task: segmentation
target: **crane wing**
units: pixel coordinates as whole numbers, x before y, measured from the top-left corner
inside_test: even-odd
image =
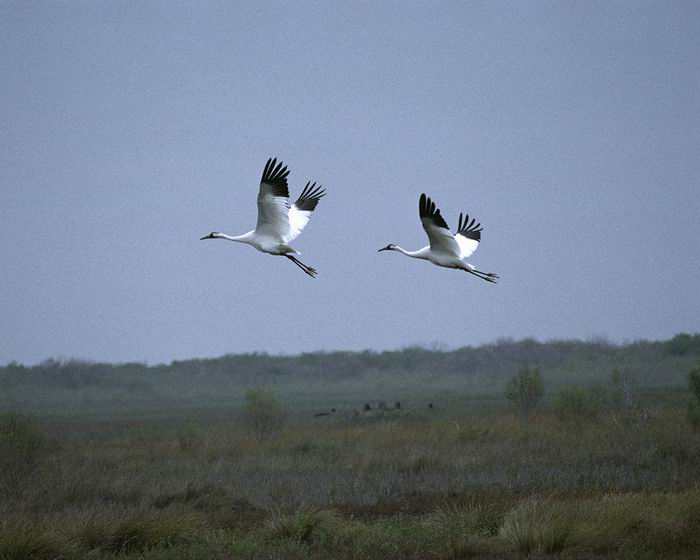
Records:
[[[259,234],[270,235],[281,240],[288,235],[290,230],[289,217],[288,191],[287,178],[289,171],[281,160],[278,164],[276,158],[269,158],[266,164],[262,176],[257,200],[258,212],[258,218],[255,231]]]
[[[296,238],[302,231],[307,224],[321,197],[325,196],[325,191],[320,185],[316,186],[316,183],[307,183],[300,196],[291,207],[288,212],[288,218],[290,226],[289,231],[284,240],[285,244]]]
[[[419,202],[419,212],[421,221],[424,229],[429,239],[431,251],[443,253],[459,257],[460,253],[460,248],[443,217],[441,216],[440,211],[432,200],[424,194],[421,194]]]
[[[463,214],[460,212],[458,228],[455,239],[459,246],[461,259],[469,257],[478,247],[481,237],[481,224],[476,222],[474,218],[470,222],[468,213],[463,221]]]

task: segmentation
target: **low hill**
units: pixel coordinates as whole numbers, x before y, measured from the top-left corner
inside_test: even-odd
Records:
[[[263,386],[272,388],[283,398],[314,400],[329,399],[408,398],[441,394],[495,395],[501,392],[506,381],[522,367],[539,367],[546,384],[552,386],[573,383],[587,384],[605,381],[615,369],[627,371],[640,387],[679,387],[685,385],[687,373],[700,357],[700,334],[680,334],[667,341],[639,341],[620,345],[601,340],[581,341],[569,340],[541,342],[532,339],[499,341],[476,347],[469,346],[449,351],[417,347],[381,352],[317,352],[291,356],[273,356],[265,354],[227,355],[212,359],[196,359],[151,366],[138,363],[114,364],[52,360],[30,367],[12,363],[0,368],[0,409],[24,412],[44,411],[149,408],[212,404],[239,400],[246,388]]]

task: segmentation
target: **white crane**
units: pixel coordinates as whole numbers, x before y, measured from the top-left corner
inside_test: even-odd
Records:
[[[476,219],[469,220],[469,214],[463,221],[463,215],[460,213],[457,231],[454,235],[450,232],[449,228],[433,201],[424,194],[421,194],[419,202],[419,214],[424,229],[429,239],[430,245],[416,251],[408,251],[395,244],[390,244],[378,251],[388,250],[397,251],[409,257],[427,260],[438,266],[463,270],[489,282],[495,283],[498,278],[497,274],[481,272],[464,260],[474,253],[480,242],[482,229],[480,223],[475,224]]]
[[[269,158],[266,164],[262,176],[257,200],[258,216],[255,230],[235,237],[214,231],[200,239],[220,239],[249,244],[259,251],[273,255],[286,257],[311,277],[315,277],[317,273],[315,269],[300,262],[294,255],[299,253],[288,244],[302,233],[321,197],[325,195],[325,190],[314,183],[308,182],[296,202],[290,207],[288,202],[289,194],[287,182],[288,170],[281,160],[278,164],[276,158]]]

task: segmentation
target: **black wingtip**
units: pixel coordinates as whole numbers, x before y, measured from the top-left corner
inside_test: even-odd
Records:
[[[269,158],[266,163],[260,182],[268,184],[272,187],[273,196],[288,197],[289,195],[288,191],[287,178],[289,171],[283,161],[277,161],[277,158]]]
[[[430,200],[425,193],[421,193],[419,201],[419,213],[420,217],[428,217],[429,211]]]
[[[476,223],[475,217],[471,219],[467,213],[462,220],[462,214],[461,212],[457,234],[476,241],[480,241],[482,228],[480,223]]]
[[[316,182],[312,183],[308,181],[301,194],[295,203],[294,203],[296,207],[303,211],[313,211],[316,207],[319,201],[326,193],[324,188],[320,185],[317,186]]]
[[[425,193],[422,193],[419,202],[419,214],[421,218],[428,218],[432,220],[436,226],[448,229],[449,228],[436,205]]]

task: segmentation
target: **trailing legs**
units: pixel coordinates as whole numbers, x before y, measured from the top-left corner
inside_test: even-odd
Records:
[[[292,255],[287,254],[283,256],[285,256],[305,272],[305,273],[313,278],[315,278],[318,272],[313,268],[306,265],[300,262],[297,258]]]

